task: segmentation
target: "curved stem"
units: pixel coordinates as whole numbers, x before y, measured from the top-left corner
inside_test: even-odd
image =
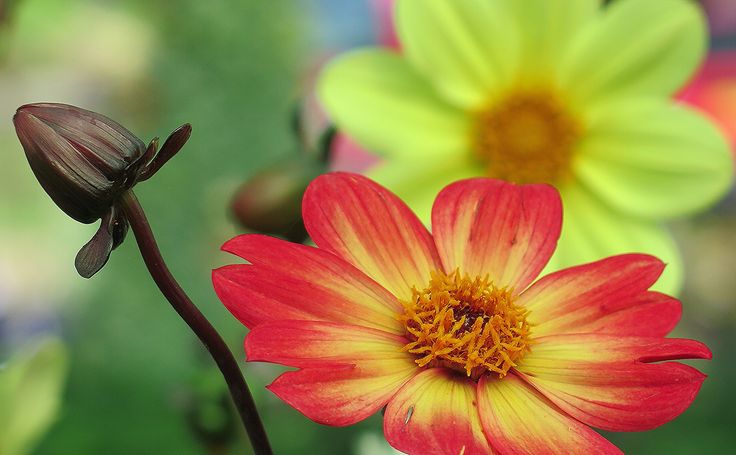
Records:
[[[183,291],[169,271],[161,255],[144,212],[133,192],[129,191],[123,195],[119,204],[129,222],[148,270],[161,291],[173,307],[206,347],[218,366],[227,383],[232,398],[247,432],[256,455],[273,455],[268,439],[246,382],[230,350],[219,334]]]

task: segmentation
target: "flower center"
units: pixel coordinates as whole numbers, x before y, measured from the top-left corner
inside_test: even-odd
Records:
[[[476,113],[472,136],[474,152],[486,166],[488,176],[518,183],[558,183],[570,175],[571,159],[573,148],[581,133],[581,126],[577,121],[552,92],[541,90],[514,93],[489,107]]]
[[[428,286],[421,290],[413,289],[411,301],[402,301],[404,312],[398,319],[405,325],[407,337],[410,341],[403,349],[418,356],[416,363],[421,367],[445,367],[460,371],[476,380],[486,372],[496,373],[502,379],[530,348],[530,327],[526,320],[527,310],[514,304],[514,297],[509,289],[496,287],[487,277],[471,278],[456,271],[448,275],[441,271],[433,272]]]

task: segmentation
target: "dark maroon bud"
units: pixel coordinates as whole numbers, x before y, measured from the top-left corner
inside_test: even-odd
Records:
[[[16,131],[36,178],[55,203],[72,218],[83,223],[90,223],[102,218],[100,227],[94,236],[78,253],[75,264],[80,275],[89,278],[104,266],[112,250],[122,243],[128,228],[128,222],[116,205],[121,196],[138,182],[149,178],[185,144],[191,132],[191,126],[187,124],[176,129],[158,152],[158,137],[151,141],[148,146],[120,124],[100,114],[70,105],[51,103],[21,105],[13,119]]]
[[[73,106],[61,104],[42,103],[22,106],[17,111],[13,119],[17,134],[24,149],[31,168],[44,189],[59,207],[72,218],[83,223],[91,223],[105,215],[118,197],[135,183],[138,171],[145,162],[141,159],[146,151],[144,143],[121,125],[105,116]]]
[[[242,226],[253,231],[282,236],[292,241],[300,242],[307,238],[301,215],[301,200],[310,181],[327,170],[323,164],[307,156],[300,155],[258,173],[241,186],[236,192],[231,205],[233,214]]]

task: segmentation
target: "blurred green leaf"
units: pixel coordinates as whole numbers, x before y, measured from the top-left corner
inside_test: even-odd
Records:
[[[47,339],[33,347],[20,352],[10,359],[0,370],[0,455],[21,455],[29,452],[55,420],[60,407],[62,388],[67,371],[68,363],[66,349],[59,340]]]

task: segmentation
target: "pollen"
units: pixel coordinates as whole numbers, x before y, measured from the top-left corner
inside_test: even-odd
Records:
[[[582,125],[551,90],[537,90],[515,92],[476,112],[472,130],[472,144],[476,156],[486,168],[487,176],[522,184],[529,183],[542,183],[559,184],[571,176],[571,165],[573,152],[582,132]]]
[[[446,367],[463,373],[476,380],[487,373],[503,378],[511,368],[516,366],[530,348],[530,326],[526,320],[527,310],[515,304],[513,293],[509,289],[495,286],[487,277],[470,277],[457,270],[449,274],[439,271],[433,272],[428,286],[421,290],[413,288],[411,300],[403,301],[404,311],[399,317],[406,329],[406,335],[410,342],[404,346],[404,350],[417,356],[416,362],[419,367]]]

